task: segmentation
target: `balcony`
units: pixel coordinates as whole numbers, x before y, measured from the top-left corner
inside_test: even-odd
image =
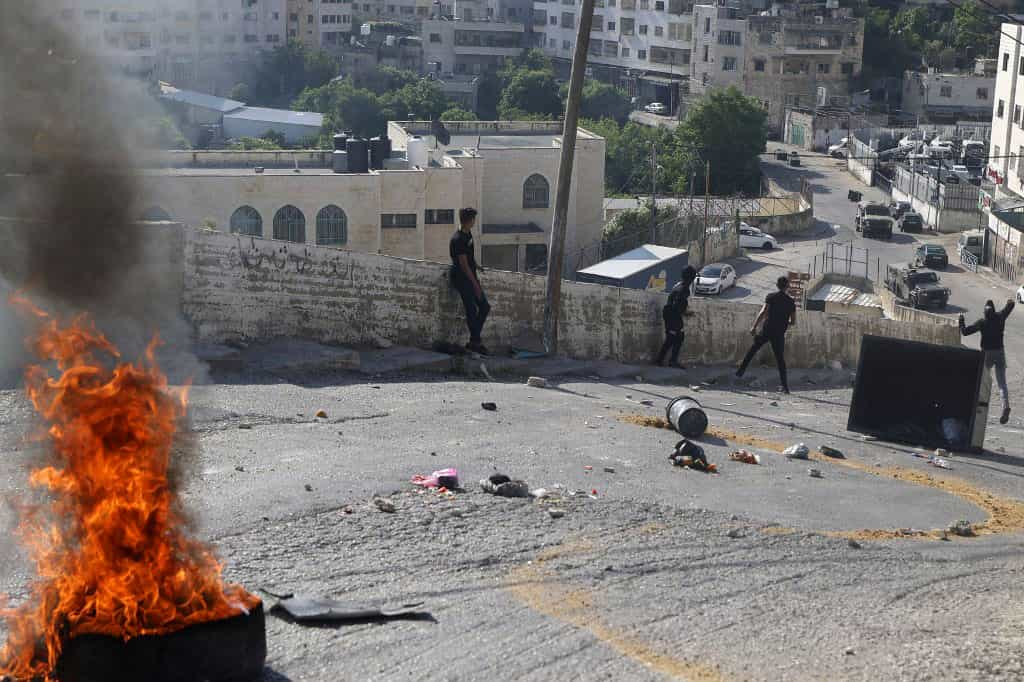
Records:
[[[803,55],[835,55],[837,56],[842,54],[842,49],[838,47],[833,47],[808,44],[800,45],[785,45],[783,54],[796,56]]]
[[[497,46],[475,45],[456,45],[454,49],[455,54],[469,56],[475,55],[488,56],[516,57],[522,54],[523,48],[518,46]]]

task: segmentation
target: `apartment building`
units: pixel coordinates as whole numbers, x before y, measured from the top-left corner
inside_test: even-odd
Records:
[[[1021,209],[1024,204],[1024,95],[1024,28],[1020,24],[1003,23],[1001,29],[997,66],[987,177],[993,186],[982,188],[981,203],[987,219],[985,262],[1005,278],[1017,282],[1024,282],[1024,213]]]
[[[239,75],[265,50],[283,45],[286,40],[286,0],[167,0],[160,2],[144,0],[46,0],[39,6],[71,36],[119,71],[169,81],[180,86],[222,93],[237,81]]]
[[[741,87],[744,73],[746,37],[746,18],[738,4],[709,4],[696,6],[693,13],[694,27],[694,49],[696,56],[693,62],[693,78],[690,91],[699,95],[714,89],[722,89],[734,86]]]
[[[977,59],[974,70],[958,72],[940,72],[934,68],[926,72],[908,71],[904,73],[901,109],[908,114],[917,117],[923,122],[955,122],[963,119],[990,120],[993,112],[997,64],[997,59]]]
[[[691,61],[693,50],[693,0],[597,0],[589,45],[588,63],[591,76],[622,87],[632,96],[647,101],[661,101],[674,112],[691,74]],[[535,0],[533,7],[533,29],[538,35],[537,43],[553,61],[562,74],[567,76],[574,52],[581,4],[580,0],[556,0],[549,2]]]
[[[287,16],[286,27],[288,40],[297,40],[312,48],[327,48],[336,47],[347,42],[353,30],[353,16],[358,7],[349,0],[287,0]]]
[[[525,24],[517,22],[441,18],[422,21],[421,35],[425,70],[434,74],[478,75],[499,69],[506,60],[517,58],[531,45],[532,36]]]
[[[787,107],[847,105],[852,82],[861,72],[863,50],[864,20],[852,17],[846,9],[823,9],[819,6],[782,8],[775,16],[751,16],[746,19],[746,61],[742,73],[742,90],[749,96],[759,99],[768,111],[770,129],[776,132],[782,131]]]

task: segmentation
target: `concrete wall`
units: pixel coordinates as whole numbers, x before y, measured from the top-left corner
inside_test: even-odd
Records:
[[[959,331],[957,321],[952,318],[905,306],[899,304],[894,294],[884,287],[879,287],[877,293],[881,299],[884,312],[889,319],[919,326],[931,325],[942,330],[943,334],[951,336],[955,333],[957,340],[949,345],[959,345]]]
[[[431,263],[249,238],[210,231],[188,230],[185,244],[183,309],[203,341],[221,341],[237,338],[300,337],[335,343],[362,343],[381,337],[405,344],[427,346],[438,340],[463,342],[467,334],[458,297],[447,285],[447,267]],[[665,295],[564,281],[560,330],[561,352],[572,357],[647,363],[662,341],[661,309]],[[834,359],[853,366],[858,359],[861,336],[866,333],[947,344],[959,343],[958,330],[945,325],[900,323],[890,320],[864,320],[841,315],[801,312],[787,342],[787,356],[792,367],[821,366]],[[688,318],[684,361],[723,365],[739,361],[750,343],[749,326],[759,306],[697,299],[690,302],[695,317]],[[525,331],[541,332],[545,278],[522,274],[490,271],[481,278],[493,308],[484,336],[487,344],[500,348]]]
[[[847,168],[849,172],[866,185],[870,186],[873,184],[874,162],[877,154],[858,138],[856,134],[864,132],[856,130],[850,141],[851,145],[851,152],[848,156],[847,161]]]
[[[928,228],[941,233],[955,233],[967,230],[978,229],[979,217],[979,211],[962,211],[940,208],[936,205],[922,200],[901,190],[894,185],[891,194],[893,201],[904,201],[910,203],[914,211],[920,214],[924,223]]]

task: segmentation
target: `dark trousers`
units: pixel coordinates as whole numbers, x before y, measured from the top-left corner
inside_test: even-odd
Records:
[[[481,332],[491,308],[485,294],[481,291],[481,298],[477,299],[472,283],[460,278],[456,285],[464,306],[467,326],[470,333],[470,343],[478,345],[481,341]]]
[[[665,340],[657,356],[657,364],[661,366],[666,356],[671,350],[670,359],[670,364],[678,364],[678,360],[685,335],[681,329],[676,329],[666,328],[666,335]]]
[[[779,333],[767,334],[763,332],[756,336],[752,345],[742,362],[737,373],[743,374],[751,361],[755,355],[766,343],[770,344],[777,363],[779,373],[782,387],[788,389],[787,372],[784,355],[785,347],[785,333]]]

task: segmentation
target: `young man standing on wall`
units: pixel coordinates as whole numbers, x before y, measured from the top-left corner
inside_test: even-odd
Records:
[[[481,341],[481,332],[490,310],[490,306],[480,284],[477,274],[480,269],[475,261],[473,237],[471,231],[476,219],[477,211],[472,208],[464,208],[459,211],[460,226],[451,239],[449,248],[452,261],[451,278],[452,285],[458,290],[464,306],[467,324],[470,334],[470,340],[466,347],[470,351],[485,355],[489,353]]]
[[[994,366],[997,384],[1000,390],[1003,408],[999,421],[1001,425],[1009,421],[1010,409],[1006,373],[1006,362],[1004,346],[1004,334],[1005,322],[1015,305],[1013,300],[1008,299],[1002,310],[996,312],[993,300],[986,301],[982,318],[969,326],[965,326],[963,313],[959,314],[959,327],[962,335],[966,336],[981,331],[981,348],[983,352],[986,372]]]
[[[759,349],[766,343],[770,344],[777,363],[783,393],[789,394],[787,375],[784,353],[786,330],[796,322],[796,306],[794,300],[786,293],[789,285],[789,280],[785,276],[777,278],[778,291],[767,296],[763,305],[750,330],[755,340],[736,373],[736,377],[742,377],[747,367]],[[764,324],[760,333],[757,332],[757,327],[764,320]]]
[[[665,340],[657,356],[655,364],[659,366],[663,364],[666,355],[671,351],[670,358],[670,366],[682,369],[686,368],[678,362],[681,347],[685,337],[683,329],[683,319],[688,313],[688,302],[691,284],[696,277],[696,271],[692,266],[688,266],[682,271],[680,282],[675,285],[669,295],[667,303],[663,308],[663,319],[665,327]]]

